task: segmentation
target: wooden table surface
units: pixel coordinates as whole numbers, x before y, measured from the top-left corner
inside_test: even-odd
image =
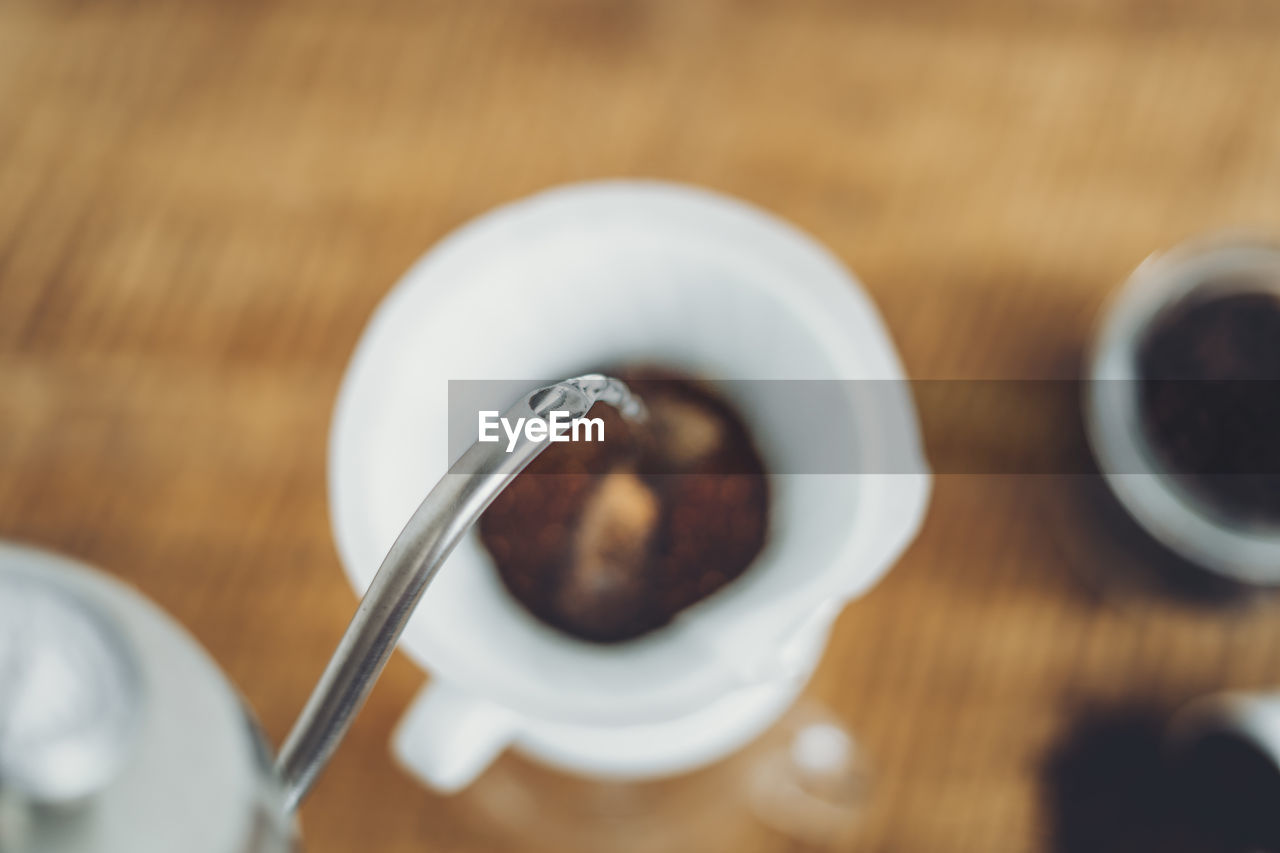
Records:
[[[1203,231],[1241,224],[1280,229],[1280,8],[1271,2],[1102,0],[1066,3],[577,1],[172,3],[9,0],[0,5],[0,535],[61,550],[129,579],[189,627],[239,686],[278,744],[343,629],[354,605],[331,542],[325,495],[325,434],[342,369],[372,308],[411,261],[453,228],[494,206],[558,183],[610,176],[653,176],[704,185],[754,201],[816,235],[867,282],[914,377],[1071,378],[1105,293],[1149,252]],[[1208,689],[1280,683],[1280,610],[1270,598],[1215,606],[1139,586],[1098,583],[1159,559],[1094,523],[1096,496],[1080,478],[941,476],[922,535],[886,582],[845,612],[810,692],[857,731],[876,770],[876,787],[855,849],[871,851],[1073,851],[1047,767],[1084,714],[1145,704],[1164,709]],[[424,677],[397,657],[301,816],[309,851],[493,850],[452,801],[425,793],[391,763],[388,734]],[[732,849],[789,850],[775,835],[753,829],[733,834]]]

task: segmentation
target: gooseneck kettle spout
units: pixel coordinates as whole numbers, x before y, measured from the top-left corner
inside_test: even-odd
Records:
[[[476,441],[452,466],[421,503],[386,555],[338,646],[279,753],[276,770],[283,789],[285,809],[294,811],[330,758],[367,697],[426,588],[464,534],[516,475],[520,473],[550,442],[532,440],[522,431],[511,445]],[[566,380],[531,392],[502,415],[509,421],[532,418],[549,421],[551,413],[566,413],[569,419],[584,417],[595,402],[611,404],[630,420],[644,419],[644,405],[617,379],[595,374]]]

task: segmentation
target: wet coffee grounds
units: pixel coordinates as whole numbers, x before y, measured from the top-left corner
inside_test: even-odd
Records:
[[[603,418],[605,441],[553,443],[507,487],[480,519],[480,535],[507,590],[538,619],[563,632],[584,640],[608,644],[634,638],[667,624],[677,613],[708,596],[743,574],[765,544],[770,496],[764,465],[739,414],[706,386],[684,375],[653,369],[604,371],[623,379],[644,402],[650,414],[644,425],[627,424],[610,406],[596,405],[588,416]]]
[[[1271,293],[1214,287],[1188,297],[1157,318],[1139,349],[1140,407],[1142,425],[1156,456],[1182,482],[1221,515],[1249,524],[1280,525],[1280,297]]]

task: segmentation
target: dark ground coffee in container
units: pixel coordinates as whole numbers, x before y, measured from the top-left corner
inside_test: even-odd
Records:
[[[1206,837],[1218,839],[1222,845],[1219,849],[1239,853],[1280,853],[1280,768],[1272,757],[1256,743],[1235,733],[1225,731],[1206,735],[1195,742],[1183,758],[1181,769],[1187,813]]]
[[[1207,283],[1156,317],[1140,346],[1138,357],[1141,422],[1154,454],[1182,482],[1221,515],[1248,525],[1280,525],[1280,282],[1265,283],[1224,281]]]
[[[543,622],[580,639],[607,643],[631,639],[667,624],[674,615],[739,577],[762,549],[767,533],[769,492],[763,464],[744,422],[734,409],[705,386],[683,375],[651,369],[608,371],[622,378],[644,401],[651,415],[644,426],[631,426],[607,406],[596,406],[589,415],[605,420],[604,441],[557,443],[546,449],[495,501],[480,520],[480,536],[510,593]]]

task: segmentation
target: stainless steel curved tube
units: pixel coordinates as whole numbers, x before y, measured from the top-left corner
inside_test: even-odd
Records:
[[[373,686],[424,591],[459,540],[497,496],[550,442],[529,440],[522,432],[509,452],[505,443],[475,443],[462,455],[425,498],[391,548],[370,585],[335,652],[280,751],[276,766],[288,811],[296,808],[332,755]],[[551,412],[568,412],[570,418],[584,417],[595,401],[611,404],[629,419],[643,418],[644,408],[621,381],[600,375],[586,375],[537,389],[512,406],[503,416],[508,419],[533,418],[547,420]]]

